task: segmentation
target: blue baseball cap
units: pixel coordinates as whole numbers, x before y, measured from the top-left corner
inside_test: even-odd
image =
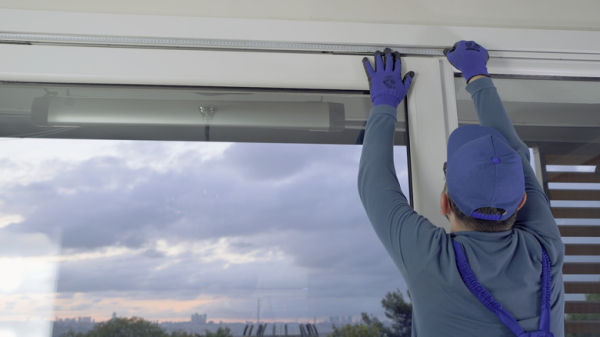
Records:
[[[523,167],[521,157],[508,143],[506,139],[495,129],[478,125],[469,125],[460,127],[453,131],[448,140],[447,153],[447,169],[446,174],[447,192],[456,205],[465,215],[480,219],[502,221],[506,220],[516,212],[525,192]],[[505,212],[501,215],[488,215],[479,213],[475,210],[483,207],[502,208]]]

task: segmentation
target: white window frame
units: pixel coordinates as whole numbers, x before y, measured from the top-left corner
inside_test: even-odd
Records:
[[[439,197],[443,184],[442,168],[448,134],[457,126],[456,100],[453,80],[455,71],[442,55],[442,49],[461,39],[476,40],[490,50],[489,70],[491,74],[538,76],[589,77],[600,78],[600,32],[469,27],[462,27],[270,20],[228,19],[30,11],[0,9],[0,81],[103,84],[133,84],[154,85],[369,90],[361,64],[362,55],[386,47],[391,47],[405,54],[404,69],[417,73],[408,101],[413,201],[415,209],[435,223],[447,227],[447,221],[439,214]],[[24,41],[34,41],[34,45],[23,45]],[[60,41],[72,41],[61,46]]]

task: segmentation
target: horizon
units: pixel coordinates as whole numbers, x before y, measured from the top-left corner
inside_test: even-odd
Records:
[[[213,324],[217,325],[222,324],[262,324],[266,323],[270,324],[274,323],[281,324],[296,324],[313,323],[318,324],[325,323],[323,324],[333,323],[328,320],[333,317],[338,318],[344,318],[351,317],[353,322],[358,321],[360,314],[344,317],[340,316],[333,316],[325,318],[322,317],[315,320],[315,318],[308,318],[292,319],[288,320],[284,319],[268,320],[261,320],[260,322],[256,322],[256,320],[222,320],[218,318],[207,318],[206,324]],[[56,317],[50,321],[54,322],[62,320],[68,320],[89,319],[96,323],[100,323],[110,321],[113,317],[108,317],[100,319],[96,319],[90,316],[79,316],[77,317]],[[191,318],[178,320],[148,320],[140,316],[131,316],[125,317],[117,315],[116,318],[124,318],[128,319],[133,318],[140,318],[148,321],[160,323],[185,323],[192,322]],[[376,317],[383,322],[391,321],[388,318]]]

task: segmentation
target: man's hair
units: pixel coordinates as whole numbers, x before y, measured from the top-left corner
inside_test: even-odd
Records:
[[[503,221],[489,220],[478,219],[467,215],[463,213],[448,195],[449,205],[457,220],[464,224],[468,227],[476,231],[489,232],[498,232],[512,229],[516,220],[517,215],[517,211],[507,219]],[[504,210],[488,207],[484,207],[476,210],[476,212],[487,215],[499,215],[503,214]],[[446,186],[443,191],[447,193]]]
[[[480,219],[465,215],[448,196],[450,208],[458,220],[474,230],[485,232],[496,232],[510,230],[514,225],[517,216],[517,212],[507,219],[503,221],[487,220]],[[485,207],[475,210],[479,213],[487,215],[501,215],[504,211],[496,208]]]

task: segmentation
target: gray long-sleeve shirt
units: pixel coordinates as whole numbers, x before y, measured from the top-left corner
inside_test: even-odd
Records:
[[[548,199],[537,181],[529,163],[529,150],[518,136],[508,117],[491,78],[480,78],[466,86],[473,98],[481,125],[492,127],[499,131],[522,157],[527,195],[527,202],[519,212],[514,228],[508,231],[490,233],[486,232],[466,231],[449,234],[418,214],[411,208],[398,183],[393,162],[393,136],[396,120],[396,109],[387,105],[379,105],[372,109],[367,123],[359,169],[358,186],[361,199],[375,231],[401,272],[409,288],[413,306],[413,336],[422,337],[453,336],[514,336],[494,314],[486,309],[464,285],[456,265],[451,241],[452,237],[462,244],[471,267],[478,280],[519,323],[526,331],[537,330],[540,312],[541,243],[547,251],[552,264],[551,330],[556,337],[564,336],[564,297],[562,271],[564,248],[557,226],[551,212]]]

